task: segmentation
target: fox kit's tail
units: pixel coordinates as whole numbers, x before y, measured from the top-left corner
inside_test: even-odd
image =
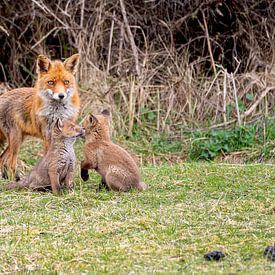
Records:
[[[29,177],[25,178],[17,182],[14,182],[10,183],[3,187],[3,190],[21,189],[27,188],[29,185],[28,178]]]
[[[143,182],[139,182],[138,186],[137,187],[138,190],[142,191],[148,188],[147,184]]]

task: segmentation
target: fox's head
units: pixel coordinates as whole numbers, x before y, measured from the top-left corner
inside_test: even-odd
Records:
[[[91,114],[84,120],[83,125],[83,126],[85,130],[85,136],[86,140],[109,140],[110,138],[110,113],[108,110],[104,110],[99,114],[95,115]]]
[[[61,119],[57,119],[52,128],[52,132],[51,135],[52,139],[57,140],[61,140],[70,139],[74,140],[78,137],[84,136],[85,130],[80,126],[71,121],[67,121],[63,122],[62,121]]]
[[[65,101],[71,98],[76,90],[75,75],[78,66],[80,55],[78,54],[74,54],[63,62],[58,60],[52,61],[43,55],[39,55],[37,59],[37,69],[38,77],[37,84],[40,95],[43,99],[59,101]]]

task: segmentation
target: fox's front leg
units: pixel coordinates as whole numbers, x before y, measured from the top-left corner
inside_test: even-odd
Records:
[[[70,191],[73,191],[74,187],[74,175],[73,170],[69,170],[65,178],[65,183],[67,187]]]
[[[10,132],[8,140],[9,144],[8,145],[9,151],[8,149],[7,164],[9,175],[11,178],[13,180],[17,178],[15,172],[16,168],[17,158],[19,152],[20,146],[23,140],[23,136],[22,135],[18,129],[14,129],[14,130]]]
[[[87,160],[83,160],[81,163],[81,178],[85,181],[87,181],[89,179],[89,175],[88,171],[90,168],[90,164]]]
[[[85,161],[84,159],[81,163],[81,178],[85,181],[87,181],[89,178],[88,170],[91,169],[96,169],[97,167],[97,159],[96,154],[90,154],[90,155],[85,157]]]
[[[60,187],[60,179],[59,181],[60,175],[55,171],[49,171],[49,174],[51,186],[53,194],[57,195],[58,193],[59,195]]]

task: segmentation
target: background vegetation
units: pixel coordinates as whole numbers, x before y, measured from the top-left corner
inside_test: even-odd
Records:
[[[82,58],[79,74],[79,80],[83,102],[82,116],[91,111],[96,112],[104,106],[112,109],[115,133],[118,137],[122,135],[128,137],[136,142],[142,136],[158,151],[179,151],[178,143],[184,145],[182,152],[189,151],[191,144],[188,138],[209,137],[207,133],[220,128],[237,138],[239,129],[249,124],[261,129],[261,142],[256,159],[263,160],[262,152],[269,148],[274,148],[274,140],[266,133],[275,130],[269,122],[274,120],[275,110],[275,71],[274,67],[275,55],[275,2],[266,0],[224,0],[184,1],[174,0],[136,1],[112,0],[84,1],[51,1],[33,0],[13,1],[3,0],[0,4],[0,39],[1,43],[0,60],[0,79],[2,89],[35,84],[35,60],[38,54],[43,53],[53,58],[64,58],[76,52],[80,53]],[[213,151],[227,153],[227,145],[233,150],[233,146],[229,144],[206,153],[202,150],[198,155],[213,159]],[[192,150],[196,151],[205,145],[196,141]],[[257,144],[256,140],[250,143],[244,142],[245,148]],[[268,158],[275,153],[268,149]],[[234,150],[239,150],[241,146],[235,146]],[[199,157],[196,153],[191,158]]]

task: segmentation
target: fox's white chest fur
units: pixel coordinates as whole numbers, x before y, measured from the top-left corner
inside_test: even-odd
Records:
[[[66,98],[62,100],[57,100],[52,97],[51,94],[47,90],[45,94],[44,90],[42,93],[41,91],[41,97],[43,100],[43,105],[37,114],[37,115],[45,117],[47,120],[49,125],[50,125],[58,119],[60,119],[63,121],[67,120],[76,116],[78,112],[78,109],[72,104],[71,97],[72,91],[68,91]]]

